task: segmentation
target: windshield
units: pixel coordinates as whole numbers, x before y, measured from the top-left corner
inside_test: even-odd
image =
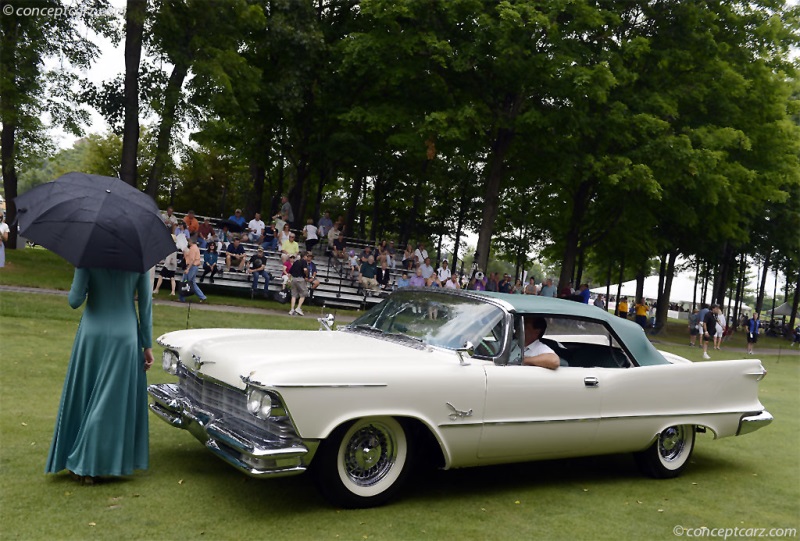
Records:
[[[352,330],[361,329],[373,332],[379,331],[385,335],[403,335],[425,344],[451,349],[462,348],[468,340],[484,355],[494,356],[502,352],[504,311],[494,305],[478,300],[451,295],[430,293],[415,291],[400,291],[393,294],[386,300],[373,308],[347,327]]]

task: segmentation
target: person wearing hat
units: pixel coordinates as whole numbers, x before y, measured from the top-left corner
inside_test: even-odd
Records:
[[[256,253],[250,258],[248,268],[245,273],[253,275],[251,297],[254,296],[258,288],[259,276],[263,276],[265,282],[264,284],[263,295],[266,299],[268,295],[268,289],[270,280],[270,276],[265,267],[266,260],[263,247],[259,247]]]
[[[235,223],[240,226],[243,231],[246,227],[246,220],[241,211],[243,210],[236,208],[234,214],[229,217],[228,221]]]
[[[9,226],[5,223],[4,212],[0,210],[0,268],[5,267],[5,244],[7,243],[10,232]]]

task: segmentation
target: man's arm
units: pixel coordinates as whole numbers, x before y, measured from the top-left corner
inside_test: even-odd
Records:
[[[533,356],[523,356],[522,365],[543,367],[554,370],[560,366],[560,358],[554,353],[545,353]]]

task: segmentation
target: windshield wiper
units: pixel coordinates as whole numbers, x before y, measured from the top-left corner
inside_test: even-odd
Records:
[[[357,329],[370,331],[380,333],[378,334],[383,334],[384,332],[379,328],[366,324],[360,324],[353,326],[354,325],[347,326],[352,329]]]
[[[390,332],[387,331],[383,332],[383,336],[400,337],[410,339],[418,342],[425,345],[425,341],[422,338],[410,335],[400,332]]]

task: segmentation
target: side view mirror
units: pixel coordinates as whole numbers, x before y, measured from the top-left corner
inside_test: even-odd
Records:
[[[464,358],[464,354],[470,357],[473,357],[475,353],[475,348],[472,342],[468,341],[462,347],[455,350],[459,356],[460,363],[463,367],[463,365],[468,365],[471,363],[466,362]]]

